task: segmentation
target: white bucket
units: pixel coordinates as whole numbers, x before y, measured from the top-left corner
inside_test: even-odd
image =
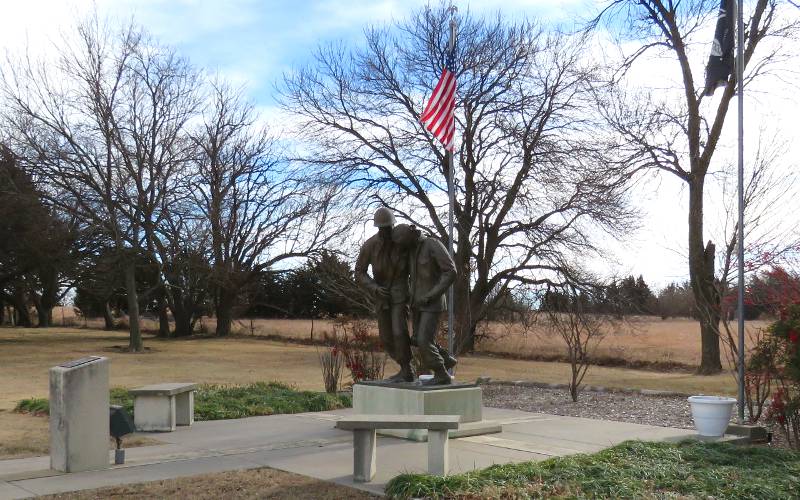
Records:
[[[700,396],[692,396],[688,398],[691,407],[692,415],[697,430],[700,436],[717,437],[723,436],[729,424],[733,407],[737,402],[736,398],[713,396]]]

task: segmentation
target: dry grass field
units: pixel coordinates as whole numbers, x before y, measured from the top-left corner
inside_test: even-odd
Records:
[[[596,351],[597,357],[624,360],[634,363],[674,364],[695,367],[700,363],[700,335],[697,321],[685,318],[673,318],[662,320],[656,317],[632,317],[617,326],[615,330],[606,332]],[[540,323],[526,329],[518,324],[491,322],[481,327],[480,331],[485,337],[476,345],[479,353],[507,354],[517,357],[539,358],[550,359],[564,354],[563,343]],[[280,319],[242,319],[234,321],[231,333],[238,336],[254,336],[281,337],[300,340],[317,340],[334,334],[334,323],[330,320]],[[102,320],[76,318],[71,308],[56,308],[53,319],[58,323],[64,321],[69,325],[102,329]],[[203,317],[196,327],[203,333],[213,333],[217,323],[214,318]],[[154,331],[158,326],[155,318],[146,318],[143,319],[143,329]],[[769,321],[758,321],[747,322],[748,331],[765,327]],[[374,322],[370,322],[373,333],[377,335],[377,327]]]
[[[700,362],[700,330],[698,321],[685,318],[672,318],[664,320],[652,317],[632,317],[621,323],[614,330],[606,332],[596,349],[596,356],[635,362],[659,364],[676,364],[697,367]],[[478,351],[512,354],[516,356],[543,357],[554,356],[564,352],[563,342],[542,325],[537,325],[527,331],[518,325],[507,325],[493,322],[485,328],[488,334],[478,345]],[[751,321],[746,324],[747,332],[768,326],[769,321]],[[723,352],[723,364],[726,361]]]
[[[615,330],[606,332],[596,350],[596,356],[603,358],[624,360],[634,363],[672,364],[696,367],[700,361],[700,334],[698,321],[684,318],[673,318],[665,320],[651,317],[633,317],[618,325]],[[564,354],[563,342],[539,323],[527,329],[517,324],[508,324],[493,322],[483,326],[480,331],[485,337],[477,344],[477,353],[508,354],[514,357],[541,358],[547,359],[556,357]],[[320,339],[334,334],[334,326],[332,320],[268,319],[243,319],[235,322],[231,332],[238,336],[265,336],[307,340]],[[214,332],[215,319],[204,317],[200,324],[203,331]],[[768,321],[753,321],[747,323],[747,330],[766,327]],[[377,326],[371,321],[373,333],[377,336]]]
[[[198,338],[166,340],[145,336],[146,353],[137,354],[121,352],[119,347],[127,345],[127,332],[108,332],[97,330],[54,327],[45,329],[0,328],[0,409],[10,409],[22,398],[48,396],[48,368],[64,361],[94,354],[111,357],[111,386],[127,387],[167,381],[191,381],[201,383],[243,383],[274,380],[293,384],[301,389],[321,390],[323,386],[318,363],[318,347],[292,344],[256,338],[236,337],[228,339]],[[692,392],[734,392],[733,378],[727,373],[709,377],[702,377],[684,372],[663,372],[598,366],[590,369],[586,379],[587,384],[615,387],[634,387]],[[482,375],[505,380],[535,380],[545,382],[567,382],[569,367],[564,363],[529,361],[477,355],[462,357],[457,373],[459,380],[472,380]]]

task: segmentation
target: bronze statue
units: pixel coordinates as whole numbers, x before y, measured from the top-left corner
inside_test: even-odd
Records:
[[[380,337],[387,354],[400,365],[400,371],[387,380],[395,382],[414,382],[415,374],[411,364],[410,339],[408,329],[408,304],[409,292],[407,255],[392,239],[392,230],[395,220],[391,210],[381,206],[374,214],[374,224],[378,229],[378,233],[369,238],[361,247],[355,267],[355,277],[363,285],[372,292]],[[372,277],[366,272],[371,265]]]
[[[451,357],[434,342],[441,314],[446,308],[444,293],[457,277],[455,265],[447,250],[441,242],[434,238],[422,236],[421,231],[411,225],[401,224],[392,229],[392,239],[401,248],[408,251],[411,281],[411,290],[410,294],[413,329],[413,334],[425,367],[433,371],[434,375],[433,379],[425,383],[429,385],[452,384],[452,377],[448,374],[445,360]]]

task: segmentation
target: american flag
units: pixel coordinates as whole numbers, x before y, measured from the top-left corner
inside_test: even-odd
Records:
[[[420,119],[425,126],[443,145],[446,150],[452,153],[454,148],[455,123],[454,119],[456,84],[453,53],[448,51],[447,59],[440,78]]]

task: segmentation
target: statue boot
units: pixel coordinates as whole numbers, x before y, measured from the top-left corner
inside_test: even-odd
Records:
[[[416,377],[414,370],[409,363],[404,363],[401,367],[400,371],[396,374],[385,380],[391,382],[413,382]]]
[[[448,373],[444,366],[440,366],[433,369],[434,375],[433,379],[427,380],[422,382],[422,385],[447,385],[452,384],[452,377]]]
[[[439,353],[443,359],[445,369],[449,371],[457,365],[458,360],[448,352],[445,348],[439,347]]]

